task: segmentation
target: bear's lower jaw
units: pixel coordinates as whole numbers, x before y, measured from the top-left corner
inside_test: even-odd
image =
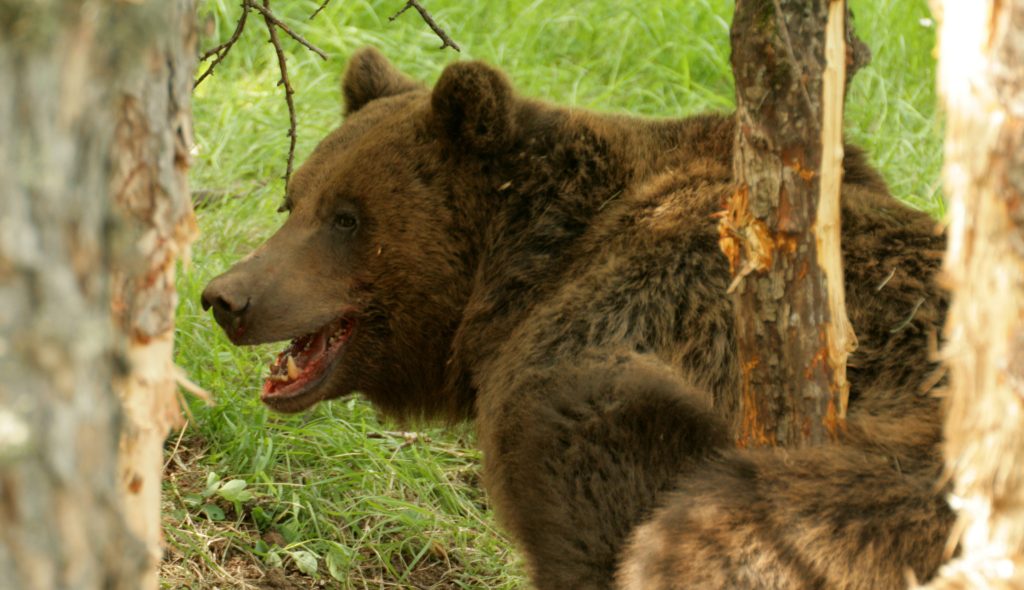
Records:
[[[315,332],[295,339],[276,358],[269,366],[269,374],[264,383],[261,399],[271,409],[282,412],[297,412],[312,406],[324,397],[321,385],[341,356],[347,342],[353,334],[356,324],[354,318],[343,316],[327,324]]]

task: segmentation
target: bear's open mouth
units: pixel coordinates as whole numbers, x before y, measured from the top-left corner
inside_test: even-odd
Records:
[[[329,368],[340,354],[353,331],[355,322],[352,318],[342,317],[327,324],[317,331],[294,339],[287,348],[283,350],[269,366],[269,375],[265,381],[261,398],[265,402],[271,404],[288,400],[298,397],[320,383]]]

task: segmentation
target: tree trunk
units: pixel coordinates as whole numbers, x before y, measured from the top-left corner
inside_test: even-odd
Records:
[[[738,441],[741,446],[807,445],[835,440],[843,426],[847,394],[846,357],[857,344],[846,315],[839,243],[839,193],[842,159],[842,111],[847,58],[844,1],[738,0],[731,33],[737,96],[737,124],[734,165],[737,188],[720,223],[721,246],[731,263],[739,358],[742,372]]]
[[[943,274],[952,292],[944,355],[950,374],[946,424],[946,462],[954,481],[953,504],[960,516],[949,548],[959,544],[961,556],[944,567],[929,589],[1024,588],[1024,408],[1024,161],[1024,0],[937,0],[932,8],[941,21],[939,64],[940,89],[947,111],[944,178],[950,211],[949,242]]]
[[[112,152],[113,175],[110,192],[132,231],[131,266],[115,269],[113,300],[114,319],[124,339],[130,373],[113,384],[124,408],[119,467],[121,494],[131,530],[147,545],[151,567],[137,588],[157,590],[158,568],[162,552],[161,485],[163,470],[163,444],[170,429],[180,424],[181,414],[177,396],[179,372],[173,361],[174,322],[176,303],[175,266],[197,232],[187,181],[187,173],[192,136],[190,103],[196,65],[195,0],[176,0],[158,8],[161,21],[172,34],[159,37],[149,50],[149,64],[121,83],[115,111],[117,121]]]
[[[187,244],[193,225],[184,174],[187,163],[189,92],[194,67],[193,0],[136,2],[53,0],[38,2],[0,0],[0,147],[0,380],[0,589],[155,589],[159,539],[160,445],[177,412],[170,352],[174,303],[173,274],[176,254]]]

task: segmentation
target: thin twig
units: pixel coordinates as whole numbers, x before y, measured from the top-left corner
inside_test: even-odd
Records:
[[[211,57],[215,57],[214,61],[210,65],[193,84],[193,89],[196,87],[213,72],[214,68],[222,61],[239,38],[246,25],[249,5],[248,0],[242,1],[242,13],[230,38],[225,42],[200,55],[200,62],[207,60]]]
[[[422,440],[430,443],[430,437],[422,435],[416,432],[402,431],[384,431],[380,432],[372,431],[366,433],[366,438],[373,439],[395,438],[403,440],[407,445]]]
[[[175,443],[166,460],[163,467],[163,471],[166,473],[170,464],[175,458],[180,447],[184,435],[190,423],[187,419],[181,429]]]
[[[221,53],[223,51],[230,48],[238,39],[244,27],[248,10],[247,4],[244,1],[241,5],[243,10],[242,16],[240,17],[232,34],[228,40],[208,50],[200,55],[199,60],[201,62]]]
[[[268,28],[274,28],[270,25],[275,25],[281,29],[295,40],[309,49],[325,60],[327,59],[327,54],[295,32],[283,22],[270,10],[268,1],[261,4],[256,4],[254,0],[247,0],[247,3],[254,9],[260,12],[264,17],[267,22]]]
[[[875,287],[875,292],[881,291],[894,276],[896,272],[896,267],[894,266],[891,271],[888,275],[880,284]]]
[[[202,54],[201,61],[213,57],[214,61],[210,66],[196,81],[193,87],[198,86],[226,56],[240,37],[245,27],[249,10],[255,10],[263,16],[270,38],[270,43],[274,46],[281,76],[279,83],[285,90],[285,96],[289,114],[289,151],[286,172],[284,176],[286,188],[293,169],[297,130],[297,119],[293,96],[294,92],[288,74],[286,57],[277,32],[278,27],[299,43],[322,58],[327,60],[327,55],[320,49],[295,32],[275,15],[271,9],[269,0],[263,0],[261,5],[255,0],[242,0],[242,14],[231,37],[225,42]],[[317,11],[318,12],[326,6],[329,0],[325,0]]]
[[[380,433],[374,432],[370,432],[366,434],[367,438],[375,438],[382,439],[386,437],[400,438],[403,442],[397,446],[392,456],[392,461],[399,451],[405,448],[421,441],[430,442],[429,436],[422,436],[415,432],[384,432]]]
[[[324,0],[314,12],[310,15],[309,20],[313,19],[322,11],[327,7],[331,0]]]
[[[906,328],[913,320],[916,314],[925,301],[925,298],[921,297],[917,302],[913,309],[911,311],[909,316],[900,324],[894,328],[889,331],[894,334],[899,332]]]
[[[208,406],[216,405],[210,393],[197,384],[190,380],[186,372],[181,367],[173,366],[176,383],[178,386],[202,401]]]
[[[257,9],[263,14],[267,27],[271,43],[274,47],[277,57],[281,78],[279,85],[284,85],[286,101],[289,113],[289,128],[288,135],[290,142],[286,172],[284,176],[286,189],[292,172],[296,142],[297,118],[293,98],[294,91],[292,87],[288,76],[286,59],[275,25],[275,18],[270,10],[270,0],[263,0],[263,5]],[[260,5],[250,4],[255,8]]]
[[[448,35],[434,20],[428,11],[416,0],[407,0],[405,6],[393,16],[389,17],[389,21],[393,21],[400,16],[410,8],[415,8],[425,22],[438,36],[444,44],[438,49],[442,50],[446,47],[451,47],[458,52],[461,52],[461,48]]]

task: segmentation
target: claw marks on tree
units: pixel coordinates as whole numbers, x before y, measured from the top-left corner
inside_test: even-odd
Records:
[[[738,321],[741,367],[739,443],[741,447],[774,446],[802,441],[836,440],[843,429],[842,392],[828,377],[834,372],[829,356],[827,307],[815,309],[813,304],[822,303],[824,278],[815,262],[816,249],[812,233],[795,231],[795,220],[787,218],[786,211],[793,208],[780,205],[775,227],[786,226],[789,230],[772,230],[767,221],[752,215],[749,205],[749,187],[741,186],[731,195],[727,208],[719,214],[719,243],[729,262],[734,279],[729,289],[737,302],[741,299],[758,307],[759,316]],[[793,171],[800,174],[798,162]]]
[[[856,342],[846,317],[839,249],[838,195],[842,161],[841,118],[847,55],[844,42],[845,8],[843,1],[818,0],[810,6],[791,0],[739,0],[732,30],[733,60],[738,105],[734,168],[737,187],[718,216],[719,245],[729,262],[733,280],[729,288],[736,310],[736,325],[741,374],[739,441],[740,446],[808,445],[837,440],[843,431],[848,387],[845,376],[845,361]]]

